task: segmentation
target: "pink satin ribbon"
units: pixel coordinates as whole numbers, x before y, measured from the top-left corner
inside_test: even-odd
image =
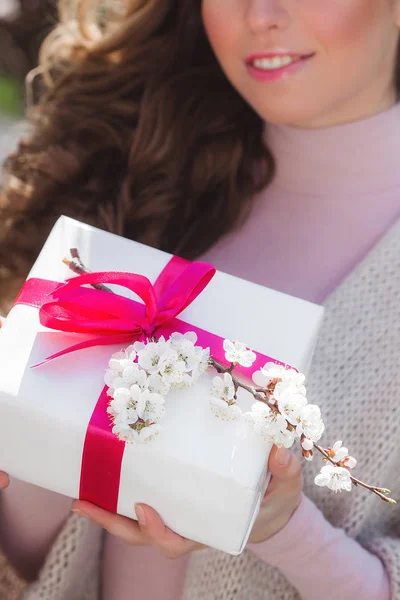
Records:
[[[120,272],[107,272],[91,273],[71,278],[65,284],[33,278],[25,283],[14,305],[23,304],[39,308],[40,322],[51,329],[67,332],[96,334],[100,336],[74,345],[47,358],[37,366],[69,353],[97,345],[120,344],[127,345],[144,336],[163,335],[167,338],[174,332],[186,333],[193,330],[198,336],[198,344],[203,347],[210,347],[211,355],[222,364],[226,364],[223,347],[223,338],[176,318],[186,307],[190,305],[209,283],[216,272],[213,266],[202,262],[192,263],[174,256],[157,279],[154,285],[143,275]],[[107,411],[108,399],[106,386],[101,393],[89,422],[83,449],[79,499],[87,500],[113,512],[117,512],[121,466],[125,444],[114,435]],[[84,287],[98,283],[121,285],[140,297],[143,303],[107,291]],[[257,358],[252,367],[252,371],[270,361],[283,364],[275,359],[256,352]],[[243,372],[247,370],[238,367]]]

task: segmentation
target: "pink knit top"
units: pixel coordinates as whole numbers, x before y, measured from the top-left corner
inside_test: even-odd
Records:
[[[385,112],[361,121],[320,130],[300,130],[286,126],[267,125],[265,135],[277,163],[277,173],[273,183],[257,197],[251,216],[241,229],[227,236],[202,257],[223,271],[314,302],[322,303],[327,297],[354,268],[400,216],[400,105],[396,105]],[[301,504],[286,527],[266,542],[248,546],[262,559],[280,569],[305,600],[340,598],[344,600],[390,600],[388,577],[381,562],[342,531],[331,526],[312,502],[303,496]],[[136,579],[138,597],[174,600],[178,598],[186,562],[184,559],[172,568],[152,549],[137,549],[137,560],[143,561],[144,573],[158,572],[158,578],[143,577],[143,587]],[[332,572],[333,563],[337,568]]]

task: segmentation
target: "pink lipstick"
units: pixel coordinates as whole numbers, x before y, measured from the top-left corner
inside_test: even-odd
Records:
[[[306,66],[314,54],[310,54],[306,55],[287,51],[279,51],[260,54],[255,54],[248,57],[245,62],[250,75],[258,81],[265,82],[273,82],[294,74]]]

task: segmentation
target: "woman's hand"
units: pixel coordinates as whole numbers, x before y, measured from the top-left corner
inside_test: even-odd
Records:
[[[194,550],[205,548],[205,546],[182,537],[166,527],[156,511],[147,505],[136,505],[135,509],[139,522],[122,516],[113,514],[86,501],[75,501],[72,506],[73,511],[85,516],[125,542],[135,546],[147,546],[151,545],[157,548],[165,557],[173,559],[178,558]]]
[[[283,448],[279,449],[274,446],[269,459],[269,467],[272,477],[261,505],[260,511],[249,539],[249,543],[258,543],[267,540],[284,527],[288,522],[300,503],[303,486],[302,467],[300,460],[292,453],[288,450]]]
[[[138,518],[138,522],[122,516],[113,514],[85,501],[74,501],[72,510],[87,517],[111,533],[127,543],[137,546],[155,546],[166,558],[178,558],[194,550],[205,548],[205,546],[184,538],[165,526],[157,512],[147,505],[136,505],[135,509]],[[256,543],[266,540],[284,527],[300,503],[303,481],[300,461],[289,451],[278,451],[274,446],[269,461],[269,468],[272,474],[272,478],[262,504],[259,515],[253,528],[249,541]],[[288,462],[282,465],[279,461],[282,455],[288,457]]]

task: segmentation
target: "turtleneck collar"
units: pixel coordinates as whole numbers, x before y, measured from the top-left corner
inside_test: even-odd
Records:
[[[400,102],[387,110],[371,117],[350,123],[321,129],[300,129],[285,125],[266,124],[265,139],[276,160],[277,168],[276,176],[272,185],[276,188],[300,194],[336,195],[342,191],[349,192],[353,191],[375,193],[400,185]]]

